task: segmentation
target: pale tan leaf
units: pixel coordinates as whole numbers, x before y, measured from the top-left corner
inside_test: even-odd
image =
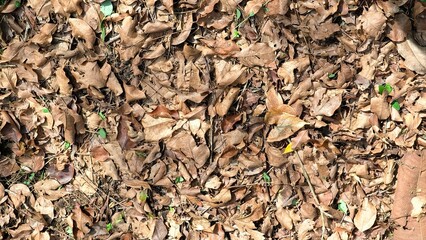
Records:
[[[375,206],[366,198],[365,197],[361,207],[356,214],[354,218],[354,223],[357,229],[363,232],[371,228],[374,224],[376,220],[377,215],[377,211]]]
[[[407,40],[401,43],[397,44],[398,53],[405,59],[404,63],[409,69],[414,71],[420,74],[426,74],[426,47],[422,47],[415,42],[412,38],[408,38]]]

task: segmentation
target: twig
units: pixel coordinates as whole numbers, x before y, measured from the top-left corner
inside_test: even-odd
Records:
[[[320,212],[321,221],[322,225],[322,232],[321,239],[325,239],[326,228],[325,227],[325,214],[320,205],[320,203],[312,185],[309,175],[307,173],[306,169],[298,152],[296,151],[295,151],[301,167],[302,169],[303,174],[305,178],[306,179],[313,196],[316,206]]]
[[[112,37],[106,42],[104,43],[107,45],[108,45],[120,39],[120,35],[116,35]]]

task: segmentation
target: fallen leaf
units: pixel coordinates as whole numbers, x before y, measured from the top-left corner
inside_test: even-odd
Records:
[[[359,17],[359,23],[357,26],[358,29],[362,29],[366,34],[368,37],[377,38],[383,30],[385,26],[386,18],[382,11],[374,4],[372,4],[367,11],[363,12],[362,16]]]
[[[376,114],[379,119],[382,120],[389,118],[390,114],[390,107],[389,103],[387,103],[385,99],[381,97],[375,97],[371,99],[371,112]]]
[[[330,117],[334,115],[335,111],[341,106],[342,98],[343,91],[339,90],[327,90],[324,88],[320,88],[315,91],[315,92],[313,100],[312,113],[313,116],[320,116],[318,115],[326,116]]]
[[[366,198],[365,197],[361,207],[356,214],[354,218],[354,223],[357,229],[363,232],[371,228],[374,224],[376,220],[377,212],[376,207]]]
[[[411,30],[411,23],[409,17],[403,13],[399,13],[394,16],[394,18],[393,22],[390,27],[391,31],[387,35],[392,41],[399,42],[406,40],[407,36],[407,35]]]
[[[409,37],[406,41],[397,44],[398,53],[405,59],[404,63],[409,69],[414,71],[420,74],[426,74],[426,47],[422,47],[417,44],[416,43],[413,39]]]
[[[69,18],[68,20],[72,30],[73,34],[74,37],[81,38],[85,40],[85,46],[89,49],[93,49],[96,38],[95,34],[92,28],[83,20],[76,18]]]
[[[90,229],[89,227],[93,224],[92,219],[92,218],[82,211],[82,210],[79,204],[76,203],[73,209],[73,211],[71,215],[72,220],[75,221],[77,228],[85,234],[89,233]]]
[[[274,69],[276,68],[275,59],[275,53],[274,51],[268,44],[264,43],[255,43],[241,50],[241,51],[235,54],[234,53],[234,57],[239,58],[240,62],[244,65],[248,67],[252,67],[256,66],[267,67]]]
[[[57,180],[60,184],[66,184],[72,180],[74,175],[74,169],[73,165],[69,164],[66,164],[59,169],[58,169],[56,165],[52,164],[50,164],[46,171],[47,175],[52,178]]]

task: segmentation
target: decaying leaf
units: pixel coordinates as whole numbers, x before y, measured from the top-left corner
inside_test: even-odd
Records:
[[[371,228],[374,224],[376,220],[377,212],[376,207],[366,198],[365,198],[360,209],[358,211],[354,218],[354,223],[357,228],[361,231],[363,232]]]
[[[407,40],[401,43],[397,44],[398,53],[405,59],[405,65],[410,69],[420,74],[426,74],[426,64],[424,59],[426,59],[426,47],[422,47],[417,44],[412,38],[408,38]]]
[[[76,18],[69,18],[69,23],[72,29],[74,37],[81,38],[85,40],[85,44],[88,49],[92,49],[94,45],[96,38],[93,29],[84,21],[80,19]]]

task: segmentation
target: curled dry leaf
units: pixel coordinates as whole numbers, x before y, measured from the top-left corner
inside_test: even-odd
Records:
[[[241,65],[237,64],[232,64],[231,62],[223,60],[220,60],[215,62],[215,72],[216,76],[215,80],[219,86],[224,87],[232,84],[235,82],[242,76],[246,69],[246,67],[242,67]]]
[[[15,208],[19,208],[25,201],[26,197],[30,197],[32,195],[30,190],[27,185],[20,183],[10,185],[8,193],[9,197],[12,201],[13,204]]]
[[[407,34],[411,31],[411,23],[409,17],[403,13],[399,13],[394,16],[394,18],[393,22],[390,27],[391,31],[389,32],[387,36],[393,41],[397,42],[401,42],[405,40],[407,38]]]
[[[422,47],[415,42],[410,36],[407,40],[401,43],[397,44],[398,53],[405,59],[404,63],[409,69],[414,71],[420,74],[426,74],[426,47]]]
[[[84,20],[76,18],[69,18],[68,20],[71,27],[72,31],[74,37],[81,38],[85,40],[85,46],[89,49],[93,49],[96,38],[95,34],[93,30]]]
[[[373,4],[369,7],[368,11],[363,12],[362,16],[360,16],[359,20],[360,22],[357,27],[358,29],[362,29],[367,36],[373,38],[377,38],[383,30],[386,24],[386,18],[382,11],[374,4]]]
[[[375,97],[371,99],[371,112],[377,115],[377,117],[381,120],[383,120],[389,118],[390,114],[390,105],[384,98],[380,97]]]
[[[255,43],[245,48],[244,48],[239,52],[235,54],[234,53],[234,57],[239,58],[240,62],[244,65],[248,67],[260,66],[264,67],[268,67],[274,69],[276,68],[275,59],[275,53],[274,51],[268,44],[264,43]]]
[[[66,164],[59,169],[56,165],[52,164],[47,168],[46,172],[48,176],[52,178],[57,180],[60,184],[66,184],[71,181],[74,175],[74,169],[73,165],[69,164]]]
[[[377,211],[375,206],[366,198],[365,197],[361,207],[356,214],[354,218],[354,223],[357,229],[363,232],[371,228],[374,224],[376,220],[377,215]]]
[[[253,15],[257,14],[262,7],[263,6],[269,1],[265,0],[251,0],[249,1],[248,1],[246,6],[244,7],[244,11],[245,17],[252,15]]]
[[[288,230],[292,230],[293,228],[293,221],[289,213],[287,212],[290,211],[283,208],[284,207],[279,207],[276,212],[275,214],[276,218],[282,227],[283,227]]]
[[[343,91],[341,90],[327,90],[324,88],[318,88],[315,93],[313,98],[312,115],[315,116],[320,116],[320,115],[329,117],[333,116],[335,112],[340,106],[342,101],[342,97]]]
[[[54,218],[54,208],[53,203],[49,200],[41,196],[37,198],[34,205],[34,209],[38,212],[45,215],[49,216],[50,220]]]
[[[293,108],[287,105],[283,104],[282,98],[279,95],[272,87],[267,94],[267,101],[268,111],[265,117],[265,121],[267,124],[274,125],[268,135],[267,140],[269,142],[273,142],[280,141],[289,137],[302,128],[308,123],[295,116],[296,112]]]
[[[51,43],[51,42],[53,38],[52,36],[55,31],[56,31],[57,27],[57,25],[52,23],[47,23],[43,25],[38,33],[32,37],[31,41],[41,46],[46,46]]]
[[[76,204],[74,207],[73,212],[71,215],[71,219],[75,222],[77,229],[81,231],[83,234],[87,234],[90,230],[90,228],[88,227],[92,226],[93,222],[91,217],[84,212],[82,210],[79,204]]]
[[[132,85],[123,84],[123,86],[125,93],[126,97],[126,101],[129,102],[135,101],[146,98],[145,92],[144,91],[139,89],[139,88]]]
[[[189,12],[185,14],[184,14],[182,18],[181,28],[180,29],[178,28],[179,32],[180,31],[179,35],[172,39],[172,45],[178,45],[182,43],[187,39],[191,32],[193,23],[193,14]]]
[[[283,78],[285,84],[294,83],[295,81],[294,71],[295,69],[299,70],[299,72],[303,71],[308,67],[310,62],[309,57],[302,57],[294,60],[288,61],[287,61],[278,69],[277,73],[279,77]]]
[[[216,103],[215,107],[216,111],[219,116],[225,116],[227,113],[233,102],[237,96],[239,94],[240,90],[239,88],[231,88],[220,102]]]
[[[176,123],[176,120],[168,118],[154,118],[147,114],[142,120],[142,124],[144,128],[144,132],[146,141],[158,141],[158,140],[170,137],[175,130],[174,127]]]

